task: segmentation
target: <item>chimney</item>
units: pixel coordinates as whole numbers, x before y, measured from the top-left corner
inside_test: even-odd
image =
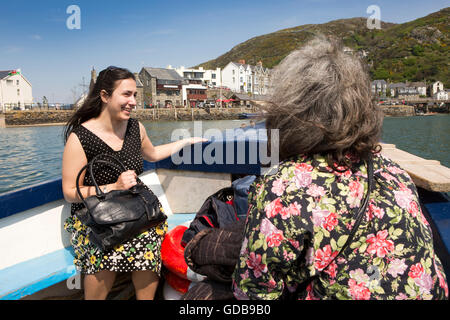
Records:
[[[245,64],[245,59],[242,59],[237,62],[240,64]]]
[[[257,63],[257,65],[262,67],[262,60],[259,60]]]

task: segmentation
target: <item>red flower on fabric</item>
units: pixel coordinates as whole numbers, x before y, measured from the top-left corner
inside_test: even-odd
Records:
[[[424,272],[424,269],[420,262],[416,264],[411,266],[409,271],[408,276],[414,279],[419,278],[421,277]]]
[[[292,203],[287,207],[284,207],[280,212],[282,219],[287,219],[291,217],[292,216],[297,216],[300,214],[301,206],[301,205],[296,202]]]
[[[377,235],[371,234],[367,237],[366,243],[370,244],[367,249],[367,250],[370,254],[374,254],[376,253],[378,257],[384,257],[390,252],[394,251],[394,242],[391,240],[386,240],[386,239],[388,235],[388,231],[387,230],[383,230],[378,232],[377,231]]]
[[[334,227],[338,224],[337,214],[334,212],[330,212],[330,214],[324,218],[322,225],[326,230],[331,231],[335,228]]]
[[[283,234],[280,230],[279,232],[274,232],[269,236],[267,238],[267,243],[269,247],[278,247],[281,243],[283,239],[284,239]]]
[[[324,271],[326,273],[333,279],[336,277],[337,273],[337,266],[336,262],[333,261]]]
[[[266,216],[269,218],[275,217],[278,213],[280,213],[283,208],[283,206],[281,203],[281,198],[276,198],[276,199],[269,203],[265,208]]]
[[[371,295],[370,290],[366,287],[364,282],[362,282],[358,284],[355,279],[349,279],[348,283],[349,287],[349,291],[352,297],[352,299],[357,300],[369,300]]]
[[[255,277],[257,278],[261,276],[262,274],[267,272],[267,266],[261,262],[262,258],[260,254],[256,254],[253,252],[251,252],[247,261],[247,265],[251,270],[252,268]]]
[[[407,208],[408,212],[414,217],[416,217],[419,212],[419,207],[416,201],[412,201],[408,204]]]
[[[331,262],[338,253],[338,251],[334,251],[333,253],[330,245],[326,245],[323,249],[318,249],[315,253],[315,260],[314,264],[315,268],[319,271],[321,271],[330,264],[330,260]]]
[[[296,167],[294,168],[300,172],[312,172],[313,170],[313,166],[309,165],[311,164],[304,163],[300,163],[295,166]]]

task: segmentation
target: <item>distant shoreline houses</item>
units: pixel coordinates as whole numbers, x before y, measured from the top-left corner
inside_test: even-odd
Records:
[[[250,106],[251,101],[266,101],[273,70],[264,67],[261,60],[255,65],[247,64],[244,59],[237,62],[229,62],[223,69],[219,68],[208,70],[201,67],[197,68],[186,68],[182,66],[176,69],[170,65],[165,68],[143,67],[139,72],[135,72],[137,91],[137,109],[154,108],[168,108],[175,107],[180,108],[246,106]],[[440,80],[427,84],[423,82],[409,82],[389,83],[383,79],[372,80],[371,87],[372,93],[380,98],[393,98],[408,101],[424,98],[431,98],[435,100],[449,100],[450,90],[444,88],[444,84]],[[33,100],[31,83],[25,78],[20,69],[0,71],[0,111],[30,109],[34,106],[42,106]],[[88,94],[84,93],[74,104],[75,108],[80,107]],[[92,67],[90,89],[95,82],[97,77],[96,70]],[[49,105],[47,101],[43,101],[43,106],[57,108],[57,105]],[[72,104],[65,106],[72,108]]]
[[[150,108],[177,107],[188,108],[238,105],[243,106],[249,106],[249,100],[266,100],[266,96],[270,82],[271,70],[263,67],[261,60],[255,66],[246,64],[244,59],[237,62],[230,62],[223,69],[219,68],[208,70],[201,67],[197,68],[186,68],[182,66],[176,69],[170,65],[166,68],[143,67],[140,72],[136,74],[138,94],[137,108]]]
[[[371,86],[372,93],[381,98],[394,98],[407,101],[410,100],[417,100],[421,98],[431,98],[437,100],[449,100],[450,90],[445,90],[442,82],[438,80],[427,85],[425,82],[411,82],[387,83],[384,79],[372,81]]]

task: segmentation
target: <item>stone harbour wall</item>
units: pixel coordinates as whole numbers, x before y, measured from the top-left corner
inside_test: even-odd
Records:
[[[415,110],[414,106],[398,105],[386,105],[381,107],[386,117],[387,116],[414,116],[415,114]]]
[[[132,117],[142,121],[168,121],[183,120],[187,121],[198,120],[230,120],[239,119],[239,114],[244,113],[253,113],[257,111],[252,108],[232,108],[210,109],[209,113],[202,109],[183,109],[179,108],[165,109],[140,109],[132,111]],[[42,125],[61,124],[65,124],[73,114],[74,110],[29,110],[21,111],[9,111],[2,115],[5,119],[0,122],[6,126]]]

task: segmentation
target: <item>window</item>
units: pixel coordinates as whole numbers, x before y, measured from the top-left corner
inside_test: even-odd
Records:
[[[235,70],[232,70],[232,74],[235,75]]]
[[[20,89],[17,89],[17,95],[20,96]]]
[[[19,84],[19,80],[16,80],[16,84],[18,87]]]
[[[216,74],[214,73],[212,73],[212,79],[216,79]]]
[[[235,83],[235,77],[232,78],[233,83]]]

